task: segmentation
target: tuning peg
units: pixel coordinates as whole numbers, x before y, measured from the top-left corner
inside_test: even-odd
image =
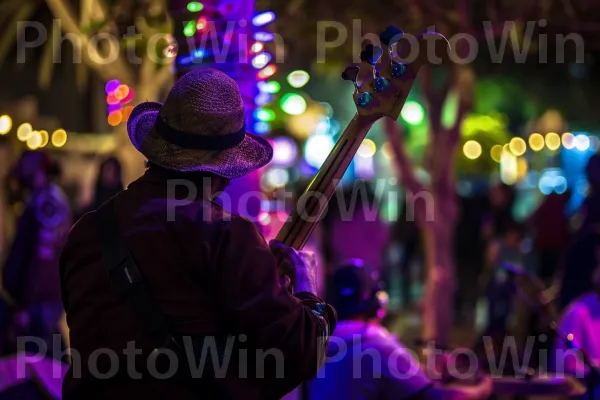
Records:
[[[368,106],[371,101],[372,101],[373,97],[369,92],[362,92],[358,94],[357,99],[357,105],[362,108],[364,108]]]
[[[385,90],[390,84],[390,81],[383,77],[379,76],[375,78],[373,85],[375,92],[381,92]]]
[[[386,30],[380,33],[379,37],[382,43],[388,46],[391,46],[397,42],[402,38],[403,34],[403,30],[391,25],[386,28]]]
[[[403,63],[393,62],[392,65],[391,70],[391,74],[393,78],[397,79],[401,77],[406,71],[407,70],[407,66]]]
[[[357,66],[348,66],[341,75],[342,79],[354,82],[356,82],[359,72],[360,68]]]
[[[383,49],[379,46],[374,45],[370,43],[360,54],[361,61],[366,62],[374,66],[380,59],[383,53]]]

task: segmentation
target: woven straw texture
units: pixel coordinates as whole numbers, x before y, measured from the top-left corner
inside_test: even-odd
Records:
[[[271,160],[273,153],[271,146],[266,140],[248,133],[240,144],[233,148],[221,151],[206,151],[194,149],[188,149],[169,143],[154,131],[154,126],[158,115],[174,129],[201,136],[214,136],[230,134],[240,130],[243,126],[245,116],[242,99],[235,81],[222,72],[212,69],[197,69],[191,71],[182,77],[171,90],[164,104],[153,102],[142,103],[135,107],[130,116],[127,126],[130,139],[135,148],[143,154],[150,161],[166,169],[183,172],[208,172],[231,179],[238,178],[264,166]]]

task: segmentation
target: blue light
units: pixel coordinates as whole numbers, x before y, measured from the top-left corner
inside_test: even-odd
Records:
[[[254,125],[254,133],[259,134],[265,134],[269,132],[271,128],[269,124],[265,122],[256,122]]]
[[[179,57],[178,56],[177,61],[179,65],[188,65],[198,61],[202,59],[205,55],[206,54],[205,49],[200,48],[202,49],[197,49],[193,50],[191,54],[184,56]]]
[[[255,104],[260,107],[271,102],[273,97],[271,94],[263,92],[262,92],[255,97]]]
[[[270,32],[267,32],[262,31],[254,33],[253,37],[255,41],[264,42],[270,42],[275,39],[274,38],[274,34]]]
[[[271,11],[265,11],[254,16],[252,20],[252,24],[257,27],[263,26],[272,22],[275,20],[275,14]]]

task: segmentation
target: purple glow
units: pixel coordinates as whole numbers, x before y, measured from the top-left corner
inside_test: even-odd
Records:
[[[117,80],[112,80],[106,83],[105,90],[106,94],[110,94],[116,90],[120,85],[120,82]]]
[[[121,110],[122,106],[120,103],[116,103],[118,104],[108,105],[107,108],[107,112],[110,114],[112,112]]]

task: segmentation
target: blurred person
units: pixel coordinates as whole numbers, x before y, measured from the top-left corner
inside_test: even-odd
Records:
[[[559,302],[561,308],[567,307],[573,300],[593,289],[592,282],[592,273],[596,266],[596,249],[600,244],[600,155],[595,154],[590,159],[586,167],[586,174],[589,186],[588,193],[580,211],[584,221],[566,251],[564,263],[561,269]]]
[[[483,230],[488,234],[487,239],[491,240],[495,237],[501,236],[504,232],[506,228],[510,227],[511,223],[513,220],[513,208],[515,197],[515,189],[509,185],[502,183],[491,185],[488,198],[490,207],[486,219],[486,228]]]
[[[330,263],[334,266],[339,265],[346,260],[355,258],[363,260],[369,270],[377,275],[379,280],[383,274],[385,252],[389,244],[390,236],[390,227],[381,219],[374,194],[370,188],[366,187],[366,196],[362,195],[363,188],[358,185],[351,187],[339,192],[343,195],[334,199],[338,200],[338,208],[330,209],[329,230],[327,237],[331,256]]]
[[[509,263],[522,267],[524,259],[521,246],[524,236],[524,226],[512,220],[503,224],[503,233],[490,243],[487,252],[486,269],[480,281],[480,288],[485,292],[488,310],[487,335],[496,336],[504,336],[508,329],[509,320],[514,311],[514,296],[516,288],[516,282],[514,277],[502,267],[502,263]]]
[[[116,157],[110,157],[103,161],[100,165],[95,187],[94,197],[90,207],[94,210],[97,209],[104,203],[124,189],[122,177],[122,169],[121,164]]]
[[[566,214],[566,206],[570,197],[569,193],[559,194],[554,192],[545,197],[542,203],[530,218],[529,223],[534,231],[534,239],[533,248],[536,254],[538,262],[537,274],[547,285],[552,283],[558,270],[559,264],[563,260],[565,250],[569,240],[569,221]]]
[[[419,269],[419,275],[421,282],[423,279],[423,273],[424,269],[421,250],[421,244],[420,231],[415,221],[407,213],[406,201],[404,202],[400,218],[395,225],[394,239],[402,246],[402,254],[399,265],[400,269],[401,291],[403,306],[408,307],[414,303],[413,292],[413,286],[418,282],[414,282],[413,275],[411,269],[412,265],[416,262],[420,264]]]
[[[593,398],[598,398],[600,394],[600,377],[598,373],[600,369],[600,265],[595,270],[592,281],[593,289],[577,298],[568,305],[559,324],[560,331],[571,339],[575,349],[582,349],[595,371],[590,370],[589,366],[585,365],[581,357],[570,356],[559,357],[559,354],[567,354],[566,351],[573,348],[560,338],[556,338],[555,365],[556,372],[570,374],[574,376],[586,378],[588,391],[594,393]],[[587,394],[585,397],[590,398]]]
[[[385,306],[381,303],[385,297],[366,270],[363,261],[354,259],[347,261],[338,267],[327,284],[327,300],[337,309],[339,319],[335,334],[331,340],[328,351],[328,361],[322,368],[315,379],[308,384],[309,392],[308,399],[312,400],[337,398],[346,400],[395,399],[486,399],[491,392],[491,380],[487,378],[472,386],[445,386],[439,381],[430,378],[415,356],[390,332],[380,324]]]
[[[62,312],[59,276],[59,256],[71,225],[72,218],[68,201],[61,189],[53,181],[53,165],[46,153],[37,151],[25,151],[20,157],[14,169],[14,173],[24,197],[24,209],[18,221],[16,233],[4,266],[3,275],[3,289],[8,298],[4,302],[12,305],[9,320],[10,328],[5,339],[4,352],[16,352],[16,337],[26,335],[39,337],[51,346],[53,333],[58,333],[58,322]]]
[[[266,165],[272,158],[273,151],[267,140],[245,132],[243,103],[236,82],[219,70],[193,69],[177,81],[164,103],[144,102],[135,107],[126,125],[131,142],[148,160],[148,168],[145,174],[96,211],[85,215],[72,229],[61,260],[62,291],[72,348],[78,351],[82,360],[84,377],[77,379],[77,369],[71,368],[63,385],[63,399],[93,399],[168,398],[180,399],[215,398],[271,399],[280,397],[317,373],[327,341],[336,324],[335,310],[316,296],[315,267],[294,250],[278,242],[267,244],[254,223],[224,210],[216,202],[230,180],[241,177]],[[132,341],[136,347],[135,368],[142,376],[132,376],[129,364],[121,360],[112,379],[95,378],[93,366],[103,371],[107,364],[94,365],[96,349],[110,349],[121,356]],[[178,358],[176,374],[167,379],[152,373],[151,363],[156,350],[169,350]],[[214,363],[227,356],[231,337],[234,341],[231,359],[220,373],[208,360],[208,368],[199,367],[201,378],[195,380],[191,365],[207,355],[204,346],[211,341],[217,346],[210,357]],[[283,367],[269,356],[264,359],[264,377],[257,376],[261,372],[253,357],[258,350],[275,351],[284,357]],[[147,330],[144,312],[159,326]],[[290,275],[295,276],[295,295],[289,292]],[[108,259],[111,254],[124,252],[117,260]],[[120,275],[107,274],[109,268],[121,271]],[[244,365],[241,350],[245,350],[248,360]]]

